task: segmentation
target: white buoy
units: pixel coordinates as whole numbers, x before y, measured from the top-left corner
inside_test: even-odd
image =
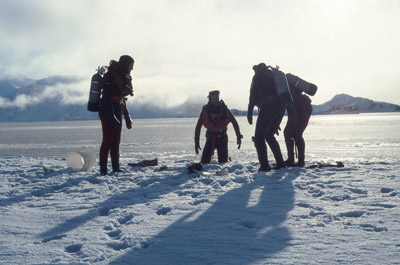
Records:
[[[96,154],[90,151],[79,151],[77,152],[73,152],[68,155],[67,160],[67,164],[69,168],[76,170],[86,170],[91,168],[95,165],[96,161]]]

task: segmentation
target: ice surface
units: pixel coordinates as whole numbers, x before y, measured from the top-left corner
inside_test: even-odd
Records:
[[[231,162],[224,164],[212,164],[204,166],[207,171],[215,174],[187,174],[185,164],[201,159],[194,154],[194,134],[196,119],[135,120],[133,130],[123,130],[121,160],[122,166],[145,159],[158,158],[160,164],[169,166],[165,171],[155,171],[156,167],[128,168],[130,172],[103,176],[98,173],[98,166],[86,171],[74,171],[67,168],[65,158],[70,151],[89,150],[97,153],[101,139],[99,121],[82,122],[0,124],[0,236],[0,264],[400,264],[400,212],[399,205],[400,115],[388,114],[370,115],[313,116],[306,131],[307,163],[341,161],[345,164],[345,168],[323,168],[317,169],[289,168],[267,173],[257,173],[258,166],[254,147],[250,140],[255,128],[247,125],[243,117],[237,118],[245,137],[241,149],[236,150],[233,129],[229,128]],[[279,140],[284,151],[283,136],[279,135]],[[45,166],[57,172],[43,171]],[[222,175],[217,172],[228,172]]]

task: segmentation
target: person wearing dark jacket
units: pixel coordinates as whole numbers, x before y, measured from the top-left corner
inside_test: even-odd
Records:
[[[228,142],[227,127],[229,123],[232,123],[237,137],[237,141],[238,149],[240,149],[242,136],[240,132],[239,126],[235,118],[222,100],[220,102],[219,96],[220,92],[217,90],[209,91],[209,103],[203,107],[195,129],[195,151],[197,155],[201,149],[199,140],[201,128],[203,125],[207,129],[206,134],[207,139],[202,154],[201,163],[206,164],[210,163],[212,157],[215,149],[217,149],[218,155],[218,162],[223,163],[228,161]]]
[[[268,159],[267,147],[265,141],[267,141],[275,158],[277,166],[273,169],[279,169],[286,166],[285,165],[279,144],[274,136],[278,129],[285,112],[285,107],[280,104],[273,78],[272,72],[267,67],[265,63],[261,63],[252,67],[255,73],[252,80],[248,108],[247,119],[250,125],[253,123],[253,110],[255,105],[259,108],[259,112],[257,120],[254,138],[254,142],[260,165],[259,171],[270,171],[271,169]]]
[[[296,166],[303,167],[305,164],[305,142],[303,137],[303,133],[307,127],[312,111],[311,99],[307,96],[298,88],[291,86],[290,85],[290,89],[294,104],[294,113],[289,113],[287,123],[284,130],[284,136],[288,154],[288,158],[285,162],[287,166]],[[296,146],[298,153],[298,161],[295,165],[294,151],[294,146]]]
[[[103,90],[100,102],[99,116],[101,121],[103,137],[99,155],[100,171],[101,175],[107,175],[108,154],[110,154],[112,167],[113,172],[124,172],[126,171],[120,168],[119,159],[119,147],[121,139],[122,121],[122,114],[124,114],[126,125],[129,130],[132,126],[132,122],[125,103],[128,95],[133,96],[133,88],[130,73],[133,68],[134,62],[133,58],[127,55],[120,56],[119,62],[112,60],[107,72],[103,78]]]

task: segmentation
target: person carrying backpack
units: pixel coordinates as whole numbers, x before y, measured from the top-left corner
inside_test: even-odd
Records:
[[[110,154],[112,167],[113,172],[125,172],[127,171],[120,168],[119,159],[119,147],[121,139],[122,123],[122,114],[124,114],[127,128],[130,129],[132,124],[125,102],[127,100],[127,96],[133,96],[133,88],[130,73],[132,71],[134,63],[134,59],[127,55],[122,55],[118,61],[111,60],[109,67],[103,78],[102,98],[100,99],[99,110],[99,115],[102,126],[102,133],[103,137],[100,149],[99,161],[100,165],[100,171],[101,175],[107,175],[108,154]]]
[[[273,169],[279,169],[285,167],[285,165],[279,144],[274,136],[278,129],[285,112],[285,107],[280,102],[275,86],[273,74],[268,68],[265,63],[261,63],[252,67],[255,73],[252,79],[248,108],[247,119],[250,125],[253,123],[253,110],[255,105],[259,108],[259,112],[255,129],[254,142],[260,164],[259,171],[272,171],[268,159],[267,147],[265,141],[267,141],[275,158],[277,166]]]
[[[209,103],[203,107],[195,129],[195,151],[197,155],[201,149],[199,140],[201,128],[203,125],[207,128],[206,135],[207,139],[202,154],[201,163],[206,164],[210,163],[212,157],[215,149],[217,149],[218,155],[218,162],[223,163],[228,161],[228,142],[227,127],[229,123],[232,123],[237,137],[237,141],[238,149],[240,149],[242,136],[237,121],[223,101],[219,99],[219,90],[209,91]]]
[[[294,113],[289,113],[287,123],[284,130],[284,134],[286,146],[288,154],[288,158],[285,162],[287,166],[293,166],[304,167],[305,163],[305,142],[303,137],[303,133],[307,127],[312,111],[311,99],[306,95],[302,93],[302,90],[294,86],[290,86],[290,89],[294,104]],[[295,165],[294,158],[294,146],[296,145],[298,153],[298,161]]]

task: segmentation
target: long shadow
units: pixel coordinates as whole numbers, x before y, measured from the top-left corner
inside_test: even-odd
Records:
[[[109,263],[113,265],[122,264],[144,264],[148,265],[159,264],[241,264],[250,264],[257,261],[264,261],[275,254],[281,252],[290,244],[291,238],[290,230],[283,223],[287,217],[288,213],[294,206],[294,190],[292,182],[296,175],[285,173],[276,173],[271,176],[261,177],[252,182],[241,187],[230,191],[221,196],[212,206],[202,213],[195,211],[186,215],[149,240],[138,249],[133,249],[124,255]],[[253,199],[249,202],[257,191],[259,196],[258,201]]]
[[[91,210],[81,215],[76,216],[67,220],[44,232],[39,234],[38,237],[46,240],[55,236],[64,234],[77,228],[83,225],[87,222],[99,216],[107,216],[112,209],[119,208],[123,208],[138,203],[142,203],[142,201],[138,201],[138,194],[141,195],[141,199],[147,200],[146,199],[147,194],[153,191],[158,191],[151,196],[151,200],[158,199],[154,195],[160,196],[166,193],[168,193],[179,187],[179,185],[183,184],[190,179],[185,172],[180,173],[181,178],[176,178],[176,171],[172,172],[165,171],[165,173],[161,176],[154,176],[148,180],[138,181],[138,188],[133,188],[112,196],[106,200],[98,204],[93,206]],[[165,180],[171,178],[171,176],[175,177],[176,181],[175,185],[166,187]]]

